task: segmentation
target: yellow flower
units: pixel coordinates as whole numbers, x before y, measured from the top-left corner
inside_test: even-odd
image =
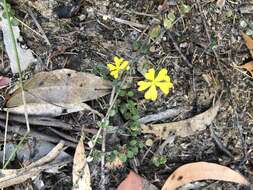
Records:
[[[161,69],[157,76],[155,78],[155,71],[152,67],[152,69],[149,69],[148,71],[144,76],[147,81],[139,81],[138,83],[138,87],[139,85],[138,91],[143,91],[147,89],[148,89],[144,95],[145,99],[156,100],[157,98],[157,91],[156,87],[159,87],[163,93],[167,95],[169,92],[170,88],[174,87],[170,80],[170,78],[167,74],[167,70],[165,69]]]
[[[107,67],[110,71],[110,75],[114,77],[116,79],[118,78],[120,71],[127,70],[128,70],[128,61],[126,61],[122,58],[120,58],[116,56],[114,58],[114,63],[112,64],[107,64]]]

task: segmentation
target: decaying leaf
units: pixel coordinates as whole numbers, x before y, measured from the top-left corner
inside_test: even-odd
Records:
[[[0,89],[6,87],[10,82],[10,78],[5,77],[1,76],[0,77]]]
[[[216,116],[219,110],[220,106],[220,101],[217,101],[214,106],[210,108],[206,111],[200,114],[188,119],[176,122],[167,123],[159,124],[152,124],[146,125],[142,124],[141,126],[142,130],[143,133],[147,133],[154,134],[159,137],[165,139],[169,136],[169,133],[176,133],[174,134],[178,136],[185,137],[191,135],[193,135],[196,131],[200,131],[205,129],[207,125],[210,125],[213,120]]]
[[[72,173],[73,181],[73,186],[72,190],[91,190],[91,180],[89,167],[86,160],[85,151],[83,142],[83,138],[80,138],[80,140],[76,148],[76,149],[73,162],[73,175]]]
[[[249,50],[252,58],[253,58],[253,39],[249,36],[242,32],[241,33],[241,34],[245,42],[245,43]]]
[[[174,171],[169,177],[162,188],[162,190],[175,190],[179,187],[188,183],[200,180],[218,180],[237,183],[247,186],[250,185],[248,181],[242,175],[235,171],[225,166],[219,165],[219,164],[204,162],[197,162],[195,163],[185,164]]]
[[[158,190],[158,188],[157,188],[152,184],[145,179],[140,176],[134,172],[132,171],[130,171],[126,179],[123,181],[121,183],[118,187],[117,190]]]
[[[68,113],[86,109],[89,109],[89,107],[81,102],[83,102],[96,99],[105,95],[109,93],[111,88],[111,82],[102,79],[92,74],[88,73],[81,72],[77,72],[73,70],[65,69],[61,69],[48,72],[42,72],[35,75],[32,79],[27,81],[24,85],[26,101],[28,109],[28,114],[35,115],[47,115],[54,116]],[[6,105],[10,112],[20,113],[24,112],[21,89],[19,87],[12,95],[8,101]]]

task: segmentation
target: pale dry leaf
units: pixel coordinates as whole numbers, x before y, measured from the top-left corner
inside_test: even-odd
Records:
[[[245,43],[249,50],[252,58],[253,58],[253,39],[249,36],[246,34],[242,32],[241,33],[241,34],[245,42]]]
[[[65,103],[52,104],[48,103],[44,102],[46,103],[29,103],[27,107],[27,112],[29,115],[40,116],[51,116],[53,117],[62,115],[66,114],[80,111],[84,110],[88,110],[93,112],[97,114],[97,112],[91,108],[91,107],[84,103],[64,104]],[[12,113],[19,114],[20,114],[24,113],[25,108],[24,105],[20,105],[20,106],[4,109]]]
[[[73,179],[73,185],[72,190],[91,190],[91,179],[89,167],[86,158],[85,151],[83,142],[83,138],[81,137],[76,149],[73,162],[73,171],[72,175]]]
[[[117,190],[158,190],[158,188],[145,179],[140,176],[134,172],[132,171],[131,170],[125,180],[121,182],[121,183],[117,188]]]
[[[202,180],[218,180],[237,183],[241,185],[249,186],[250,185],[248,181],[242,175],[235,171],[225,166],[219,165],[219,164],[204,162],[197,162],[195,163],[185,164],[174,171],[169,177],[162,188],[162,190],[175,190],[179,187],[191,182]]]
[[[217,0],[216,5],[218,8],[222,9],[224,6],[226,2],[226,0]]]
[[[237,67],[245,69],[250,73],[253,78],[253,61],[251,61],[243,65],[239,66],[237,66]]]
[[[166,139],[169,135],[171,133],[175,133],[175,135],[183,137],[188,137],[186,136],[192,135],[197,131],[205,130],[206,126],[210,125],[216,116],[219,110],[220,106],[220,101],[217,101],[214,106],[210,108],[206,111],[200,114],[188,119],[176,122],[167,123],[159,124],[151,124],[147,125],[141,124],[142,133],[148,133],[153,134],[163,139]]]
[[[99,77],[89,73],[77,72],[73,70],[67,69],[61,69],[48,72],[42,72],[34,75],[34,77],[26,82],[24,85],[26,101],[28,109],[28,113],[32,115],[52,115],[51,112],[57,112],[59,116],[59,108],[62,115],[63,114],[78,111],[81,109],[89,109],[87,105],[81,104],[84,102],[96,99],[101,97],[109,93],[112,86],[110,81],[104,80]],[[11,97],[7,102],[6,107],[12,109],[8,111],[19,112],[17,113],[23,112],[23,106],[21,89],[19,88],[15,90]]]

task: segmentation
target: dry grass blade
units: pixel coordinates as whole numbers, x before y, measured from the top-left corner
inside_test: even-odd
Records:
[[[246,186],[250,185],[248,181],[240,174],[233,170],[227,167],[220,165],[212,163],[202,162],[195,162],[197,163],[192,163],[184,165],[175,170],[169,177],[162,188],[162,190],[174,190],[179,187],[188,183],[200,180],[220,180],[230,182],[238,183],[242,185],[246,185]]]
[[[246,45],[250,51],[251,56],[253,59],[253,39],[244,33],[242,31],[241,34],[244,40]]]
[[[85,151],[83,142],[83,138],[81,137],[76,149],[73,162],[73,188],[71,189],[76,190],[91,190],[91,183],[90,172],[89,167],[86,160]]]
[[[178,136],[185,137],[191,135],[192,135],[197,131],[204,130],[208,124],[209,126],[216,116],[219,110],[220,106],[220,101],[217,101],[214,106],[210,108],[206,111],[200,114],[188,119],[176,122],[167,123],[159,124],[141,125],[142,131],[144,133],[149,133],[154,134],[159,137],[165,139],[169,136],[169,133],[173,133],[173,132]]]

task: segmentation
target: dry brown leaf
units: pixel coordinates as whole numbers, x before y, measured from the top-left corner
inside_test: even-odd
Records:
[[[253,61],[251,61],[243,65],[237,67],[245,69],[251,74],[252,78],[253,76]]]
[[[145,179],[140,176],[134,172],[132,171],[130,171],[126,179],[123,181],[121,183],[118,187],[117,190],[158,190],[158,188],[157,188]]]
[[[227,167],[218,164],[205,162],[197,162],[195,163],[185,164],[174,171],[169,177],[162,188],[162,190],[174,190],[179,187],[188,183],[201,180],[220,180],[230,182],[239,183],[239,184],[248,186],[250,185],[248,181],[242,175],[235,171]]]
[[[25,82],[24,86],[27,105],[29,112],[29,105],[31,108],[29,114],[44,115],[51,115],[51,112],[55,112],[59,110],[61,112],[58,115],[76,111],[89,107],[81,104],[83,102],[96,99],[105,95],[109,93],[111,88],[111,82],[102,79],[90,73],[78,72],[72,70],[66,69],[61,69],[48,72],[42,72],[37,74],[29,81]],[[6,105],[7,108],[13,108],[8,111],[19,113],[23,113],[23,106],[21,89],[19,87],[12,95],[8,101]],[[51,107],[54,111],[50,110],[50,105]]]
[[[178,136],[185,137],[191,135],[192,135],[197,131],[204,130],[208,124],[209,126],[216,116],[219,110],[220,106],[220,101],[217,101],[214,106],[210,108],[206,111],[200,114],[188,119],[176,122],[167,123],[159,124],[141,125],[141,128],[143,133],[147,133],[154,134],[159,137],[165,139],[170,135],[168,134],[173,132]]]
[[[76,149],[73,162],[73,171],[72,175],[73,179],[73,190],[91,190],[91,180],[89,167],[87,163],[83,141],[83,138],[81,137]]]
[[[241,34],[245,42],[245,43],[249,50],[252,58],[253,58],[253,39],[249,36],[242,32],[241,33]]]

